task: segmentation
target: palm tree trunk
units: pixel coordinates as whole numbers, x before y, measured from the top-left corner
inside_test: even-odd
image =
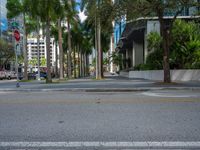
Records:
[[[85,76],[84,75],[84,71],[83,67],[84,69],[83,62],[83,53],[82,51],[80,56],[81,58],[81,63],[80,61],[81,65],[81,77]]]
[[[83,66],[84,78],[86,75],[86,64],[85,53],[83,53]]]
[[[78,77],[80,78],[81,77],[80,64],[80,45],[78,45]]]
[[[49,32],[50,26],[50,21],[48,17],[46,24],[46,48],[47,62],[47,77],[46,81],[47,83],[51,83],[52,82],[51,73],[51,67],[50,52],[50,30]]]
[[[86,60],[87,63],[86,64],[87,74],[89,77],[90,73],[90,67],[89,60],[89,56],[90,55],[86,54],[86,58],[87,62]]]
[[[56,57],[55,64],[55,77],[58,78],[59,77],[58,73],[59,75],[58,70],[58,44],[59,43],[55,42],[56,51],[55,52],[55,57],[56,55],[55,59]]]
[[[98,71],[99,73],[98,65],[99,67],[98,62],[98,44],[97,31],[97,17],[95,14],[95,58],[96,66],[95,64],[96,70],[96,79],[98,79]]]
[[[38,63],[37,61],[38,65],[38,80],[40,80],[40,36],[39,32],[40,28],[39,23],[39,18],[37,18],[37,59]]]
[[[86,75],[87,77],[89,73],[88,66],[88,56],[86,52],[85,56],[86,62]]]
[[[97,79],[102,79],[102,57],[101,42],[101,31],[100,18],[98,18],[97,25],[97,41],[98,53],[97,51],[98,55],[98,59],[97,57],[98,61],[97,59],[98,63],[98,72]]]
[[[59,49],[59,58],[60,72],[60,77],[58,77],[62,80],[64,76],[64,72],[63,67],[64,69],[63,62],[63,56],[64,58],[63,53],[62,38],[62,31],[61,24],[61,20],[59,17],[58,22],[58,35]]]
[[[70,27],[69,18],[67,22],[68,28],[68,78],[72,78],[71,62],[71,54],[72,50],[71,39],[71,34]]]
[[[76,78],[76,46],[74,46],[74,50],[73,55],[74,63],[73,67],[74,65],[74,78]]]
[[[28,64],[27,49],[27,38],[26,27],[25,18],[25,14],[23,14],[24,19],[23,22],[24,29],[23,36],[23,49],[24,63],[24,80],[28,80],[28,71],[27,73],[28,68]]]

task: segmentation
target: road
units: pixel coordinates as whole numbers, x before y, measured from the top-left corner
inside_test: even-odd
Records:
[[[116,148],[120,149],[141,148],[162,148],[171,148],[184,149],[195,148],[200,149],[200,142],[200,94],[199,90],[176,90],[157,90],[152,91],[124,92],[69,92],[59,91],[37,92],[13,91],[0,91],[0,149],[4,150],[8,150],[16,148],[23,150],[27,147],[36,150],[48,148],[52,150],[57,148],[66,149],[78,148],[83,149],[111,149]]]
[[[179,82],[171,84],[162,84],[158,82],[148,80],[138,79],[130,79],[118,77],[109,77],[111,78],[107,78],[104,80],[84,79],[69,80],[64,82],[58,83],[49,84],[45,84],[45,81],[24,82],[20,82],[20,88],[16,88],[16,81],[14,80],[9,81],[7,80],[0,81],[0,91],[11,90],[22,90],[20,91],[25,90],[31,91],[30,90],[34,91],[47,90],[59,90],[57,91],[63,90],[68,91],[76,89],[96,89],[94,90],[105,89],[107,90],[112,89],[143,89],[141,90],[147,89],[145,90],[154,89],[170,88],[177,89],[177,88],[184,89],[191,88],[200,90],[200,82],[198,81],[184,82]]]

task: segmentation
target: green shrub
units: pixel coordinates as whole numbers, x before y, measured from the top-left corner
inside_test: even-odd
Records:
[[[170,44],[170,58],[169,60],[171,69],[200,69],[200,27],[197,23],[193,22],[188,22],[181,20],[176,20],[174,24],[172,31],[172,34]],[[163,53],[161,45],[162,43],[162,39],[160,35],[156,32],[152,32],[148,35],[147,39],[148,43],[148,50],[150,53],[147,57],[146,64],[140,65],[138,65],[134,68],[137,70],[158,70],[163,68]]]

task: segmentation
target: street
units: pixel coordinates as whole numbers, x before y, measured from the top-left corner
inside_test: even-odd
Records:
[[[107,143],[107,148],[135,148],[134,142],[141,142],[139,148],[150,148],[143,142],[159,142],[152,144],[152,148],[157,145],[156,149],[163,145],[167,148],[177,148],[182,149],[197,148],[194,144],[198,145],[200,140],[200,94],[199,90],[170,90],[164,90],[145,91],[127,92],[93,92],[47,91],[0,91],[0,149],[19,148],[34,148],[34,142],[44,142],[40,148],[67,148],[67,149],[75,147],[80,149],[92,147],[103,149]],[[61,142],[72,142],[70,147],[70,143],[58,143]],[[110,146],[108,142],[114,142]],[[161,142],[169,142],[166,145]],[[102,148],[103,144],[97,142],[105,142]],[[133,142],[132,147],[129,142]],[[182,142],[177,144],[172,142]],[[189,143],[187,148],[187,142],[195,142]],[[22,142],[20,146],[18,142]],[[186,141],[186,146],[183,145]]]

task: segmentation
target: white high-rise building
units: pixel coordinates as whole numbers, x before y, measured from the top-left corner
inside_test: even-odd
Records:
[[[37,46],[37,38],[28,38],[27,41],[27,47],[28,61],[35,59],[37,59],[38,58],[37,53],[38,55]],[[56,47],[56,43],[54,39],[55,38],[51,38],[50,43],[50,59],[52,68],[54,68],[56,65],[56,49],[57,49],[57,53],[59,51],[57,46],[57,48]],[[45,38],[40,38],[39,48],[40,52],[40,61],[43,58],[47,59],[46,50],[47,52],[46,46],[46,42]],[[36,68],[34,71],[37,71],[37,66],[37,65],[35,66],[31,66],[35,68]],[[45,66],[40,66],[43,67],[47,67]]]

